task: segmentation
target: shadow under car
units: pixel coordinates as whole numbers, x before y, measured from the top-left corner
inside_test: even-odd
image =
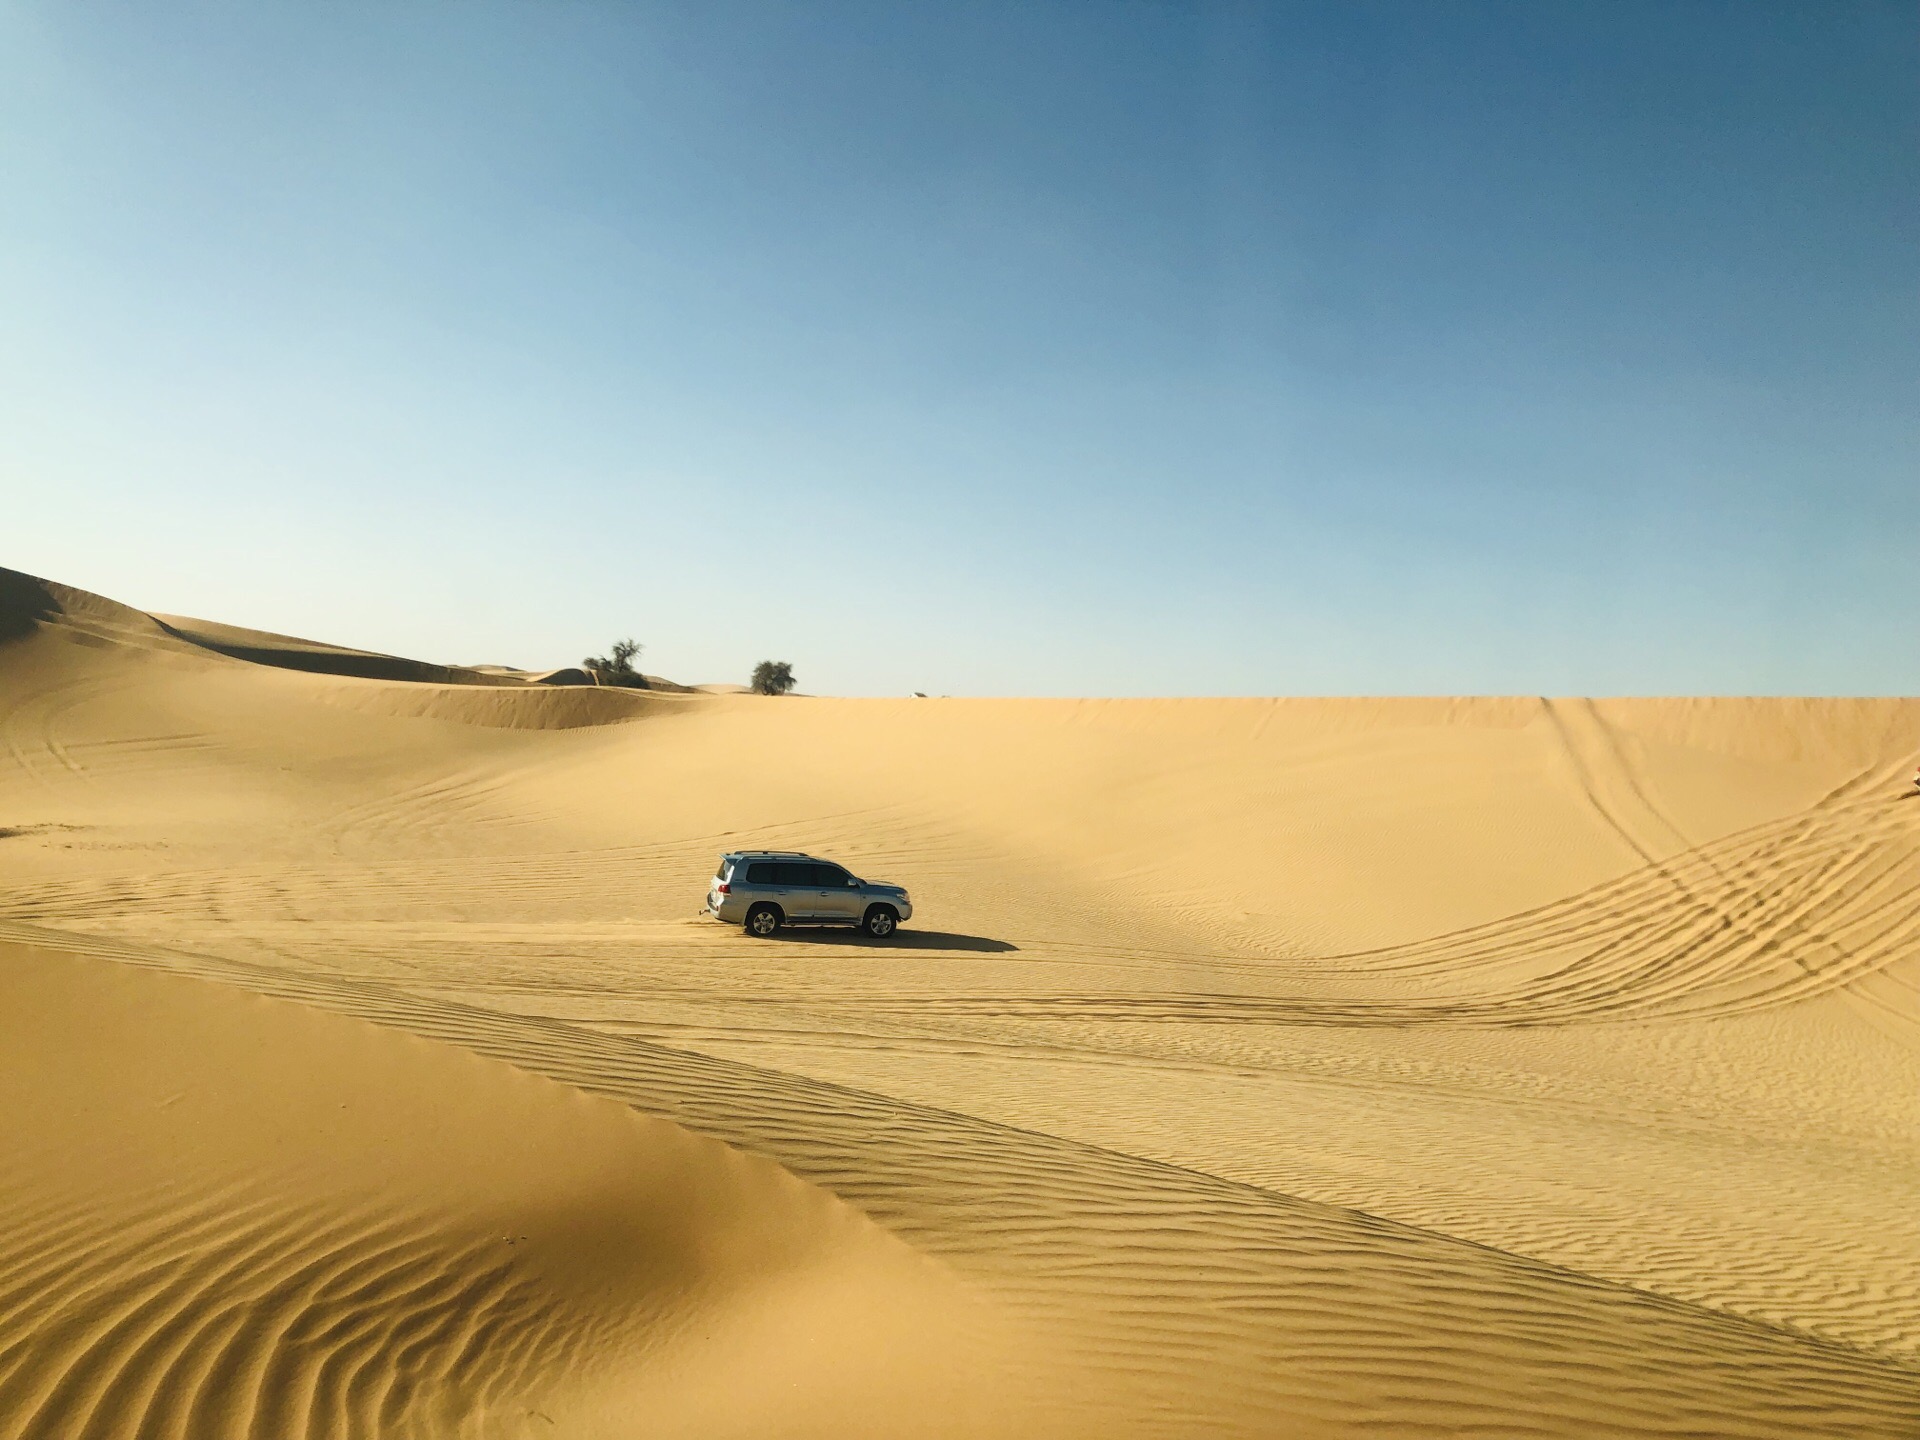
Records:
[[[900,928],[884,939],[869,939],[857,929],[844,926],[783,926],[771,939],[778,941],[824,944],[851,944],[878,949],[1001,953],[1016,952],[1019,947],[1009,942],[983,937],[947,932]]]

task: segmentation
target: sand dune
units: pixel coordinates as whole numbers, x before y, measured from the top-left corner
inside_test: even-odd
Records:
[[[450,682],[472,685],[518,685],[526,682],[522,675],[497,667],[454,667],[438,665],[186,617],[158,615],[154,618],[169,634],[222,655],[255,663],[311,672],[393,681]]]
[[[262,664],[277,637],[171,620],[0,571],[0,982],[5,984],[8,1179],[0,1189],[0,1434],[1540,1435],[1913,1436],[1920,1427],[1920,803],[1920,702],[1859,700],[786,701],[373,673],[310,641]],[[884,949],[822,934],[758,943],[693,916],[716,853],[746,844],[814,848],[914,889],[916,922]]]
[[[947,1434],[972,1433],[964,1376],[992,1355],[985,1316],[951,1276],[834,1199],[767,1161],[460,1051],[190,980],[12,945],[0,952],[0,989],[12,1029],[4,1056],[7,1231],[2,1241],[8,1351],[0,1361],[0,1411],[12,1433],[187,1436],[541,1433],[632,1434],[633,1416],[677,1417],[709,1434],[886,1435],[865,1397],[877,1388],[898,1403],[939,1398]]]

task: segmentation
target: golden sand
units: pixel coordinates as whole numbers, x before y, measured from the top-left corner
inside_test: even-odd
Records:
[[[169,617],[0,571],[0,1437],[351,1437],[1920,1436],[1920,702],[1892,700],[843,700],[609,690],[409,661]],[[737,847],[805,848],[914,891],[915,919],[886,945],[815,931],[759,942],[696,915],[717,855]]]

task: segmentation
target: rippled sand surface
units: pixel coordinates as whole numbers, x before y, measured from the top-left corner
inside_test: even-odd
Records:
[[[603,690],[409,661],[168,617],[0,571],[0,1436],[944,1436],[1920,1436],[1920,702],[1889,700],[842,700]],[[718,854],[742,847],[805,848],[913,890],[915,920],[886,945],[815,931],[756,942],[696,914]]]

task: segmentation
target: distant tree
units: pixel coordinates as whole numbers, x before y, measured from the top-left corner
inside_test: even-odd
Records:
[[[752,677],[752,689],[754,693],[765,695],[785,695],[794,688],[795,682],[790,663],[783,661],[762,661],[755,667]]]
[[[614,643],[608,656],[584,658],[582,667],[594,675],[597,683],[645,688],[647,684],[645,677],[635,669],[633,662],[643,647],[629,637]]]

